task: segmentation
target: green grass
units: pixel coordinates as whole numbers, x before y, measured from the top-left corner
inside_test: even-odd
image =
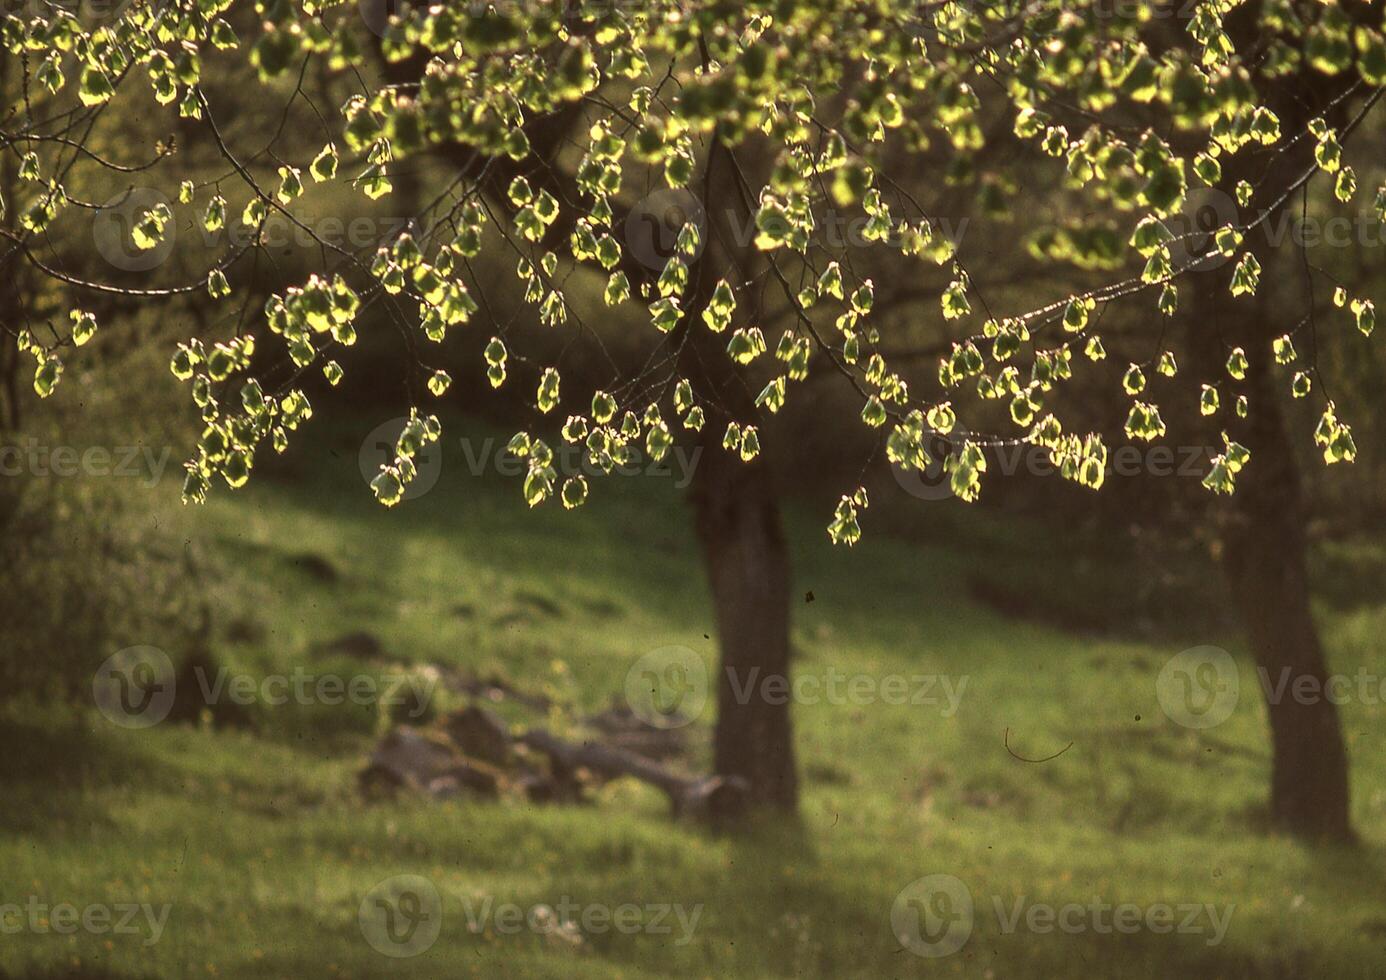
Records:
[[[794,709],[804,790],[801,827],[761,826],[734,838],[671,822],[661,797],[633,783],[609,784],[590,808],[429,801],[361,802],[353,780],[381,720],[362,708],[255,708],[251,729],[215,731],[170,725],[125,732],[93,713],[13,708],[2,721],[0,901],[172,904],[160,942],[129,936],[0,934],[0,976],[748,976],[1210,977],[1379,976],[1386,967],[1386,779],[1382,771],[1383,707],[1353,703],[1344,709],[1354,768],[1354,816],[1365,843],[1355,852],[1307,848],[1266,831],[1261,815],[1270,757],[1252,668],[1241,658],[1243,701],[1228,722],[1201,734],[1169,723],[1155,698],[1155,676],[1182,644],[1070,633],[1040,620],[1016,621],[975,600],[968,579],[1022,582],[1061,605],[1074,602],[1067,547],[1042,533],[1016,544],[1001,524],[975,535],[960,532],[991,518],[932,503],[949,532],[930,545],[871,536],[850,553],[827,546],[819,514],[791,515],[797,589],[815,596],[794,610],[799,673],[941,674],[967,686],[955,716],[935,706],[806,703]],[[224,569],[214,592],[222,623],[241,627],[216,649],[230,666],[258,675],[293,670],[379,670],[314,648],[341,633],[369,629],[397,659],[499,673],[566,706],[552,721],[609,704],[640,654],[676,642],[714,658],[710,607],[684,503],[667,480],[606,480],[580,514],[525,509],[515,482],[448,471],[432,493],[390,513],[376,507],[355,475],[355,447],[366,426],[301,455],[294,471],[260,474],[246,491],[180,517]],[[702,910],[693,936],[590,932],[577,946],[550,936],[468,930],[466,903],[676,904]],[[993,907],[1027,903],[1207,903],[1233,911],[1222,943],[1197,935],[1003,932]],[[358,929],[357,908],[374,884],[397,874],[426,875],[444,896],[442,936],[418,959],[392,960],[374,951]],[[902,949],[891,932],[891,903],[911,880],[936,872],[961,878],[976,902],[976,928],[960,953],[930,961]],[[1323,615],[1336,670],[1386,670],[1378,648],[1386,608],[1358,607]],[[303,570],[302,555],[326,560],[336,581]],[[1225,645],[1237,651],[1235,635],[1190,638]],[[709,717],[696,726],[705,765]]]

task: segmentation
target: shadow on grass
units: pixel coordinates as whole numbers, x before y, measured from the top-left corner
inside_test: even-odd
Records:
[[[100,719],[80,721],[75,717],[42,718],[0,713],[0,743],[6,747],[0,754],[0,786],[5,787],[6,805],[0,808],[0,830],[42,836],[61,836],[72,824],[111,823],[111,816],[93,804],[91,790],[117,785],[149,787],[152,781],[176,784],[173,774],[162,776],[152,760],[131,750],[127,742],[99,729]]]

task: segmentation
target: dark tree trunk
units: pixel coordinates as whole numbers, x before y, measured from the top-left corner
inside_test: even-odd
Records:
[[[1223,530],[1225,568],[1230,589],[1245,624],[1267,705],[1273,749],[1270,807],[1273,818],[1294,834],[1314,838],[1350,838],[1348,764],[1337,708],[1323,693],[1329,669],[1310,607],[1306,554],[1304,506],[1297,469],[1271,374],[1269,350],[1253,359],[1248,378],[1256,404],[1240,437],[1251,453],[1251,462],[1241,476]],[[1302,701],[1292,695],[1302,678],[1311,678],[1316,696]]]
[[[702,449],[691,490],[697,535],[703,552],[717,621],[722,666],[716,677],[718,709],[714,751],[714,771],[720,776],[746,779],[752,802],[791,811],[797,807],[797,782],[787,681],[789,676],[790,563],[773,482],[764,461],[745,463],[724,451],[711,423],[703,429]]]
[[[721,777],[745,779],[751,804],[792,812],[798,808],[798,783],[791,724],[790,669],[791,572],[774,477],[763,455],[747,463],[721,446],[728,421],[754,425],[761,417],[748,383],[724,351],[725,342],[703,326],[700,316],[722,274],[743,283],[754,278],[764,259],[739,239],[735,225],[750,220],[731,151],[714,136],[702,190],[704,250],[694,272],[695,289],[681,332],[679,366],[708,415],[698,439],[699,453],[690,490],[696,528],[714,605],[721,660],[716,679],[718,711],[714,739],[714,772]],[[737,316],[759,321],[759,295],[740,295]]]
[[[1242,388],[1249,401],[1248,418],[1229,426],[1229,435],[1250,450],[1250,459],[1219,516],[1224,573],[1257,666],[1257,682],[1266,700],[1273,747],[1270,812],[1273,821],[1299,838],[1351,840],[1348,763],[1337,708],[1323,693],[1329,670],[1310,606],[1306,557],[1305,506],[1295,456],[1280,405],[1288,379],[1275,378],[1270,339],[1289,327],[1273,308],[1275,255],[1264,254],[1262,291],[1253,299],[1232,300],[1227,289],[1227,271],[1195,274],[1198,301],[1195,348],[1205,378],[1222,374],[1225,355],[1214,328],[1215,323],[1230,343],[1245,344],[1250,365]],[[1298,682],[1318,695],[1297,700],[1294,694]]]
[[[773,473],[763,456],[747,462],[721,446],[728,422],[754,423],[760,414],[746,383],[723,349],[723,341],[704,327],[699,316],[715,283],[706,258],[698,270],[700,282],[684,328],[679,364],[708,416],[697,438],[698,453],[689,490],[696,534],[703,557],[714,608],[721,664],[715,676],[718,709],[714,737],[714,773],[720,777],[745,779],[750,803],[790,811],[797,809],[798,789],[789,697],[791,579],[790,564]]]

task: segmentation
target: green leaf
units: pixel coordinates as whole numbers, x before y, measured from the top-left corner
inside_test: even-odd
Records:
[[[132,241],[137,250],[146,251],[154,248],[162,241],[165,228],[172,216],[167,204],[160,203],[146,212],[140,220],[136,222],[131,233]]]
[[[89,107],[95,106],[109,101],[114,94],[114,89],[105,72],[100,67],[90,64],[86,64],[82,71],[79,84],[79,98],[83,105]]]
[[[648,428],[646,438],[646,452],[652,461],[657,462],[663,460],[672,445],[672,437],[665,423],[661,420],[652,420]]]
[[[1215,246],[1222,255],[1230,257],[1243,240],[1243,234],[1237,229],[1229,225],[1218,228],[1214,238]]]
[[[1091,298],[1075,298],[1069,302],[1065,310],[1063,320],[1064,330],[1073,333],[1078,333],[1085,329],[1088,323],[1090,314],[1096,304]]]
[[[219,269],[214,268],[209,272],[207,280],[207,288],[209,295],[214,299],[222,298],[230,294],[231,289],[223,272]]]
[[[1221,165],[1216,156],[1204,153],[1196,156],[1194,162],[1194,170],[1198,177],[1207,185],[1214,186],[1221,180],[1222,172]]]
[[[203,218],[203,227],[210,232],[218,231],[224,226],[226,213],[226,200],[219,195],[215,195],[209,202]]]
[[[37,364],[33,384],[36,394],[41,398],[46,398],[50,396],[59,382],[63,369],[62,363],[57,356],[49,354],[43,357]]]
[[[775,414],[783,407],[786,391],[785,377],[777,377],[768,382],[757,397],[755,403],[757,407],[765,407],[771,414]],[[872,398],[879,405],[879,399]],[[882,415],[884,411],[882,406]]]
[[[1143,257],[1148,258],[1160,250],[1165,244],[1174,238],[1162,222],[1154,216],[1145,216],[1137,226],[1130,240],[1131,246]]]
[[[171,373],[180,381],[186,381],[192,378],[196,365],[200,362],[201,358],[197,351],[184,344],[180,343],[170,363]]]
[[[355,183],[360,186],[367,197],[372,200],[377,200],[393,192],[393,185],[383,169],[377,166],[371,166],[358,177]]]
[[[680,379],[676,385],[674,395],[675,412],[683,413],[692,407],[694,397],[691,383],[685,379]]]
[[[281,203],[286,204],[298,197],[302,192],[301,172],[296,168],[289,166],[282,166],[277,169],[280,177],[280,185],[276,193],[277,198]]]
[[[927,412],[926,417],[929,428],[941,435],[946,435],[951,432],[956,424],[956,415],[949,402],[944,402],[930,407]]]
[[[1375,323],[1374,302],[1370,300],[1356,299],[1351,302],[1350,309],[1354,315],[1357,328],[1365,336],[1370,336],[1374,329]]]
[[[487,363],[487,378],[493,388],[498,388],[504,383],[506,376],[507,351],[503,342],[497,337],[492,337],[484,351],[484,357]]]
[[[591,404],[591,413],[595,422],[600,425],[607,425],[614,416],[618,408],[616,400],[610,395],[600,390],[594,393]]]
[[[951,283],[942,295],[941,300],[942,313],[946,320],[952,320],[964,317],[971,313],[971,306],[967,297],[966,284],[962,281],[958,280]]]
[[[1335,184],[1335,195],[1339,201],[1346,203],[1351,201],[1356,192],[1357,184],[1355,173],[1351,166],[1341,168],[1338,174]]]
[[[1236,347],[1231,353],[1226,363],[1227,374],[1236,380],[1244,380],[1249,366],[1245,351],[1240,347]]]
[[[246,206],[242,214],[241,223],[249,228],[258,228],[266,217],[267,207],[263,199],[257,196],[251,199]]]
[[[1316,162],[1321,169],[1331,173],[1337,171],[1341,167],[1342,149],[1333,131],[1328,130],[1321,135],[1316,145],[1314,154]]]
[[[573,509],[585,503],[588,495],[588,486],[585,476],[578,475],[565,480],[562,491],[562,502],[565,509]]]
[[[887,414],[884,406],[879,397],[873,395],[868,399],[861,413],[862,420],[869,426],[875,428],[879,427],[887,421]]]
[[[676,297],[669,296],[657,300],[648,307],[654,326],[663,333],[671,332],[683,315]]]
[[[1158,407],[1152,404],[1138,401],[1133,404],[1126,420],[1125,431],[1129,438],[1150,441],[1163,436],[1167,430],[1160,415]]]
[[[1269,146],[1279,141],[1281,137],[1281,129],[1279,120],[1275,113],[1266,106],[1258,106],[1253,115],[1250,130],[1250,135],[1263,145]]]
[[[1200,414],[1204,416],[1210,416],[1216,413],[1219,408],[1219,394],[1216,388],[1206,384],[1201,387],[1200,404]]]
[[[604,297],[607,306],[616,306],[622,304],[631,297],[631,280],[626,279],[624,272],[613,272],[607,282],[606,293]]]
[[[391,467],[383,469],[370,483],[371,488],[379,502],[387,507],[393,507],[401,500],[405,489],[397,470]]]
[[[254,416],[261,414],[266,410],[266,401],[260,385],[257,380],[251,379],[242,386],[241,393],[242,406],[249,415]]]
[[[97,331],[97,324],[94,316],[90,313],[79,310],[74,310],[69,313],[72,323],[71,337],[75,346],[79,347],[83,346],[90,341]]]
[[[1230,288],[1232,295],[1254,294],[1257,288],[1261,271],[1261,267],[1259,262],[1252,253],[1248,252],[1243,255],[1234,272]]]
[[[536,465],[532,465],[524,481],[523,494],[526,503],[532,508],[543,502],[552,492],[553,483],[556,477],[556,473],[551,467]]]
[[[750,328],[738,328],[733,334],[727,346],[727,353],[738,363],[744,365],[750,363],[767,349],[763,335],[760,329],[756,327]]]
[[[1177,312],[1178,302],[1178,295],[1177,288],[1173,282],[1168,282],[1163,286],[1157,303],[1157,307],[1162,315],[1172,316]]]
[[[334,143],[328,142],[310,164],[310,172],[315,182],[322,182],[335,179],[339,160],[337,148]]]
[[[831,261],[817,281],[817,291],[821,294],[832,296],[840,300],[844,299],[843,280],[840,267],[838,261]]]
[[[747,463],[759,455],[760,445],[756,426],[748,425],[742,431],[739,449],[740,458]]]
[[[736,304],[735,296],[729,284],[724,278],[718,282],[702,315],[705,323],[711,331],[718,333],[723,332],[730,323]]]
[[[551,412],[559,404],[560,375],[555,368],[550,367],[545,369],[541,377],[537,393],[537,406],[540,412],[545,413]]]

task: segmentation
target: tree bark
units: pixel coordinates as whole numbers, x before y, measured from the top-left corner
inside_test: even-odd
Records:
[[[789,674],[790,559],[782,528],[776,493],[766,464],[760,460],[747,464],[725,452],[711,422],[703,430],[700,455],[691,491],[697,536],[702,550],[715,609],[722,666],[716,677],[718,709],[714,749],[714,772],[722,776],[745,779],[753,803],[790,811],[797,808],[798,788],[787,682]],[[767,690],[765,681],[778,678]]]
[[[1270,808],[1273,819],[1298,836],[1350,839],[1348,763],[1336,704],[1322,695],[1302,701],[1291,695],[1303,678],[1312,678],[1313,691],[1324,692],[1328,674],[1326,658],[1311,611],[1306,560],[1305,515],[1300,480],[1271,375],[1269,351],[1259,351],[1249,370],[1250,396],[1257,402],[1241,435],[1253,457],[1238,482],[1223,530],[1225,574],[1244,622],[1266,700],[1273,750]]]
[[[713,603],[722,665],[716,677],[718,711],[714,739],[714,770],[719,776],[746,781],[751,804],[793,813],[798,807],[798,786],[789,697],[791,570],[774,477],[763,455],[747,463],[721,446],[727,422],[755,423],[761,416],[748,382],[727,355],[723,341],[704,327],[700,317],[722,273],[743,283],[754,278],[764,260],[739,239],[735,225],[747,223],[751,215],[739,193],[733,152],[714,135],[702,189],[704,251],[693,272],[695,287],[679,340],[679,365],[708,417],[698,437],[699,455],[689,492]],[[759,296],[755,294],[739,297],[738,315],[760,322]]]

